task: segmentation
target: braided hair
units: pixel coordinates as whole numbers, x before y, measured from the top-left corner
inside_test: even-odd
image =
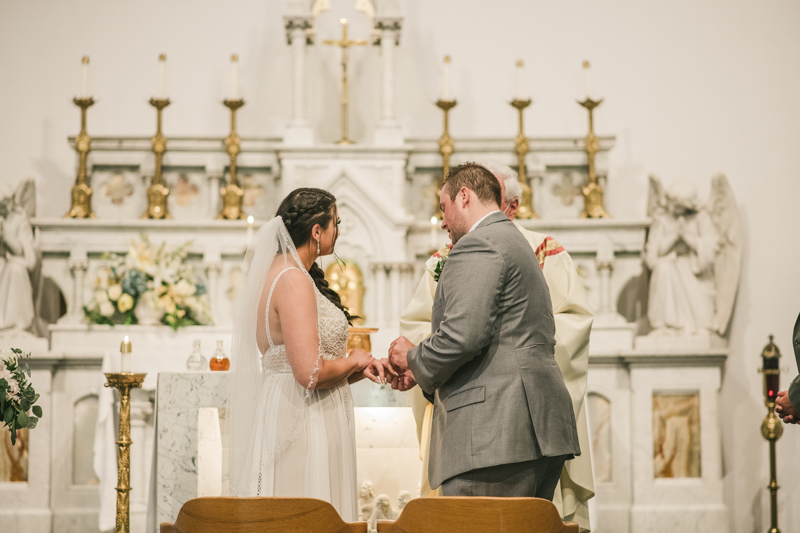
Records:
[[[276,215],[281,217],[295,247],[299,248],[307,244],[311,238],[311,232],[316,223],[326,229],[333,219],[336,199],[331,193],[322,189],[312,188],[298,188],[291,192],[282,202],[278,208]],[[335,291],[330,288],[322,269],[315,261],[308,272],[320,293],[323,295],[344,313],[348,321],[352,326],[353,321],[359,317],[350,315],[348,309],[342,305],[340,297]]]

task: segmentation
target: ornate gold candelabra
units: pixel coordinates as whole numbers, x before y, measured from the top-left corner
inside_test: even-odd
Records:
[[[130,533],[130,518],[129,495],[131,489],[130,484],[130,447],[132,443],[131,438],[130,415],[130,397],[132,388],[141,388],[146,374],[124,372],[122,373],[106,373],[107,382],[104,386],[114,388],[119,391],[120,403],[119,428],[117,444],[118,448],[118,479],[116,507],[116,518],[115,533]]]
[[[779,488],[776,476],[776,442],[782,435],[783,429],[780,418],[775,414],[776,400],[780,385],[780,374],[779,359],[781,355],[779,349],[773,342],[773,336],[769,335],[769,342],[764,348],[761,355],[762,359],[762,367],[760,371],[764,376],[764,386],[765,404],[769,412],[761,424],[761,432],[764,438],[769,441],[770,461],[770,481],[768,488],[770,492],[771,512],[771,527],[768,533],[780,533],[778,526],[778,511],[777,492]]]
[[[322,44],[336,46],[342,48],[342,58],[341,62],[342,70],[342,91],[341,96],[342,118],[342,137],[336,144],[347,145],[355,143],[348,138],[348,58],[348,52],[350,47],[355,46],[364,46],[368,43],[363,40],[349,40],[347,32],[348,22],[346,18],[342,18],[340,21],[342,25],[342,40],[325,40]]]
[[[593,130],[593,110],[601,104],[603,100],[593,100],[588,97],[583,101],[577,102],[589,111],[589,131],[585,139],[585,150],[587,154],[589,169],[589,181],[588,185],[582,188],[582,192],[584,200],[584,208],[579,218],[611,218],[611,215],[604,209],[604,191],[597,178],[595,163],[595,157],[600,148],[599,140]]]
[[[229,135],[225,140],[226,151],[230,159],[229,170],[230,178],[228,184],[221,191],[223,205],[217,219],[227,219],[232,220],[245,219],[246,215],[242,208],[244,191],[239,183],[237,173],[237,158],[240,151],[240,139],[236,131],[236,111],[244,105],[244,99],[230,100],[226,99],[222,103],[231,110],[231,131]]]
[[[439,146],[439,151],[442,156],[442,162],[443,170],[441,176],[436,182],[436,191],[434,191],[434,201],[436,212],[441,220],[441,213],[439,209],[439,202],[438,193],[443,186],[450,169],[450,158],[454,150],[454,142],[452,138],[449,134],[449,111],[457,105],[457,100],[438,100],[435,105],[444,111],[444,131],[438,142]]]
[[[157,109],[157,130],[155,135],[151,140],[152,146],[152,150],[156,158],[156,164],[154,176],[152,177],[151,184],[147,191],[147,209],[143,214],[141,218],[159,219],[168,218],[172,218],[168,211],[167,200],[169,193],[169,189],[165,186],[162,173],[163,156],[166,151],[167,141],[166,137],[162,134],[162,110],[170,104],[170,99],[151,98],[148,103]]]
[[[515,99],[510,104],[517,109],[519,114],[519,133],[515,138],[515,148],[518,158],[518,177],[522,190],[522,195],[516,216],[522,219],[540,218],[532,206],[532,189],[528,183],[525,161],[525,157],[529,151],[529,143],[524,133],[523,110],[531,104],[531,100],[521,100]]]
[[[80,132],[75,141],[75,149],[79,156],[79,168],[75,183],[71,191],[71,207],[65,217],[78,218],[96,218],[91,205],[92,196],[92,188],[88,185],[87,174],[87,163],[88,155],[91,150],[91,139],[86,130],[86,123],[87,109],[95,103],[92,97],[75,97],[72,102],[81,109],[81,127]],[[88,62],[88,58],[84,58],[84,62]]]

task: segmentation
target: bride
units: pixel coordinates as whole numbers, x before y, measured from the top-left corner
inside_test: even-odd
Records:
[[[325,280],[323,271],[314,261],[320,256],[332,254],[340,230],[334,195],[321,189],[303,188],[291,192],[278,207],[277,216],[258,231],[245,257],[246,280],[236,304],[229,394],[230,436],[229,490],[232,496],[312,497],[330,502],[346,522],[357,520],[357,490],[353,403],[349,385],[366,377],[377,383],[385,382],[383,365],[364,350],[354,350],[347,354],[348,324],[354,319]]]

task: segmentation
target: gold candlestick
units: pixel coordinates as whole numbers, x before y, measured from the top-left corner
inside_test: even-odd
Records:
[[[593,110],[601,104],[603,100],[593,100],[588,97],[583,101],[578,101],[579,104],[588,110],[589,116],[589,131],[585,139],[585,150],[587,154],[589,169],[589,182],[587,186],[582,188],[582,192],[584,200],[584,208],[579,218],[611,218],[611,215],[604,209],[604,191],[597,178],[595,164],[595,157],[600,148],[599,141],[593,130]]]
[[[239,184],[237,173],[237,157],[240,151],[240,139],[236,131],[236,111],[244,105],[244,99],[230,100],[225,99],[222,103],[231,110],[231,131],[229,135],[225,140],[226,151],[230,159],[230,178],[228,184],[221,189],[223,205],[217,219],[227,219],[231,220],[246,219],[247,217],[242,208],[244,190]]]
[[[342,58],[341,62],[342,70],[342,91],[341,96],[342,118],[342,138],[336,143],[343,145],[355,144],[348,137],[348,77],[347,72],[348,68],[348,52],[350,47],[368,44],[363,40],[349,40],[347,34],[348,22],[346,18],[342,18],[340,21],[342,25],[342,40],[325,40],[322,44],[336,46],[342,48]]]
[[[151,140],[152,146],[152,150],[156,158],[156,164],[155,173],[151,180],[151,184],[147,191],[147,200],[148,204],[147,209],[143,214],[141,218],[159,219],[168,218],[172,218],[168,211],[167,200],[170,191],[164,184],[162,172],[163,155],[166,152],[167,140],[162,132],[162,110],[170,104],[170,99],[163,99],[151,98],[148,103],[157,109],[157,130],[155,135]]]
[[[118,446],[118,479],[116,507],[116,518],[115,533],[130,533],[130,518],[129,495],[131,489],[130,484],[130,447],[132,443],[131,438],[130,415],[130,399],[131,389],[141,387],[146,374],[126,373],[106,373],[107,382],[104,386],[118,389],[120,400],[120,410],[118,440],[116,442]]]
[[[516,215],[519,218],[524,219],[539,218],[532,204],[532,189],[528,183],[526,169],[525,158],[529,150],[529,143],[524,133],[523,110],[531,104],[531,100],[521,100],[515,99],[510,104],[517,109],[519,114],[519,133],[515,138],[515,148],[518,158],[518,179],[522,188],[522,195]]]
[[[92,97],[75,97],[72,102],[81,109],[81,128],[75,142],[75,149],[79,156],[79,167],[75,183],[71,191],[71,207],[65,217],[78,218],[97,218],[91,206],[92,194],[92,188],[88,185],[87,172],[87,163],[88,155],[91,150],[91,137],[87,134],[86,125],[87,109],[93,105],[94,101]],[[89,57],[84,56],[82,60],[84,68],[88,68]]]
[[[452,138],[449,134],[449,111],[457,105],[457,100],[438,100],[435,105],[444,111],[444,131],[438,142],[439,146],[439,151],[442,156],[443,171],[440,177],[436,182],[436,190],[434,193],[434,202],[437,215],[441,220],[441,213],[439,207],[439,200],[438,193],[442,188],[450,170],[450,158],[454,150],[454,142]]]
[[[762,359],[762,368],[760,372],[764,374],[764,386],[765,404],[768,410],[768,414],[762,422],[761,429],[762,436],[769,441],[770,463],[770,482],[768,487],[770,491],[771,513],[771,527],[768,533],[780,533],[778,526],[778,511],[777,492],[779,488],[776,476],[776,442],[782,436],[783,428],[780,419],[775,413],[775,403],[780,386],[780,374],[779,359],[781,355],[779,349],[773,342],[773,336],[769,335],[769,342],[764,348],[761,355]]]

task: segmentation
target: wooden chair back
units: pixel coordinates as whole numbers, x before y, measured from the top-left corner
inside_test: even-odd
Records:
[[[182,506],[174,524],[162,523],[160,527],[160,533],[319,533],[367,533],[367,522],[347,523],[343,521],[333,506],[327,502],[310,498],[254,498],[202,497],[189,500]]]
[[[578,523],[563,522],[555,506],[549,500],[531,498],[435,497],[437,498],[418,498],[410,501],[395,522],[378,522],[378,533],[438,533],[450,531],[462,533],[579,533]]]

